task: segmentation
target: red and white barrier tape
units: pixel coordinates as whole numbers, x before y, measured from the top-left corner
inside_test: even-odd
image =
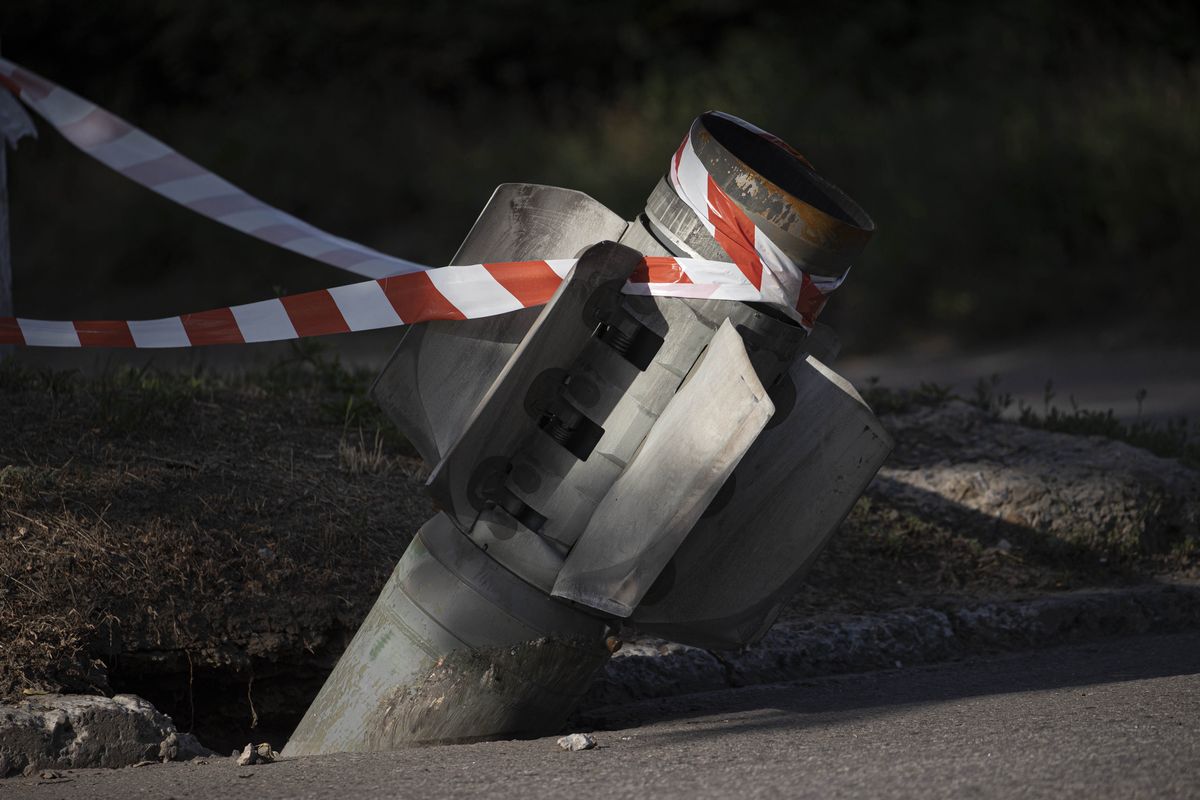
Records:
[[[0,58],[0,82],[82,151],[127,178],[196,213],[261,240],[364,277],[377,278],[429,269],[425,266],[388,255],[331,234],[268,205],[173,150],[164,143],[96,105],[10,61]]]
[[[145,321],[55,321],[0,317],[0,343],[52,347],[105,347],[160,348],[273,341],[406,325],[435,320],[457,320],[481,318],[546,304],[577,259],[480,264],[436,269],[378,279],[258,302]],[[738,275],[731,284],[691,284],[688,272],[711,269],[712,262],[647,256],[631,278],[629,288],[636,292],[648,286],[675,286],[678,290],[673,296],[755,300],[760,294]]]
[[[0,58],[0,82],[83,151],[128,178],[204,216],[265,241],[374,280],[253,303],[146,321],[61,321],[0,317],[0,344],[60,347],[183,347],[212,344],[259,342],[390,327],[434,320],[481,318],[545,304],[576,260],[516,261],[434,269],[387,255],[333,235],[259,201],[107,111],[9,61]],[[734,261],[647,257],[623,290],[627,293],[688,298],[766,301],[782,307],[809,329],[825,298],[843,279],[812,279],[764,235],[712,181],[686,137],[670,166],[671,182]]]

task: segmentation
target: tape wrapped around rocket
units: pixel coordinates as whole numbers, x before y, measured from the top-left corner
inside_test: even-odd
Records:
[[[643,633],[704,648],[737,648],[759,641],[892,448],[892,441],[857,392],[829,367],[838,347],[832,330],[811,322],[825,297],[808,285],[834,287],[875,229],[866,213],[781,141],[735,118],[712,112],[695,119],[684,145],[711,183],[705,200],[679,180],[680,153],[632,222],[577,191],[525,184],[499,186],[451,263],[579,258],[546,305],[499,316],[410,326],[371,391],[432,468],[427,487],[440,511],[420,529],[349,646],[283,751],[285,755],[388,749],[414,743],[557,731],[608,657],[613,638]],[[754,255],[787,304],[762,302],[631,294],[625,287],[648,255],[731,261],[751,275]],[[745,234],[713,224],[725,202]],[[806,284],[777,273],[776,264],[795,265]]]

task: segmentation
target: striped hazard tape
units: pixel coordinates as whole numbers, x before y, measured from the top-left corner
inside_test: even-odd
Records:
[[[0,344],[54,347],[102,347],[163,348],[263,342],[385,328],[436,320],[460,320],[486,317],[546,304],[578,259],[493,263],[442,268],[367,281],[241,305],[145,321],[58,321],[0,317]],[[716,268],[721,262],[646,256],[626,287],[627,292],[649,294],[651,287],[677,286],[672,296],[750,301],[759,298],[759,292],[733,270]],[[733,279],[728,283],[693,284],[688,274],[698,272],[712,279]]]
[[[0,344],[57,347],[121,347],[154,348],[274,341],[405,325],[428,321],[482,318],[546,304],[576,260],[540,260],[432,268],[390,256],[326,232],[266,204],[206,170],[120,118],[12,62],[0,58],[0,83],[90,156],[124,176],[197,213],[262,240],[372,280],[280,298],[152,320],[136,321],[105,320],[69,321],[0,317]],[[843,279],[812,278],[769,240],[713,182],[686,138],[670,164],[671,183],[733,260],[646,257],[625,286],[625,293],[674,297],[771,302],[810,328],[826,297]]]
[[[0,82],[83,152],[127,178],[196,213],[261,240],[361,276],[376,278],[428,269],[428,267],[385,254],[331,234],[264,203],[173,150],[164,143],[100,107],[10,61],[0,58]]]

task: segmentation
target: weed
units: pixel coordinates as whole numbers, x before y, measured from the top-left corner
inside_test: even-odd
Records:
[[[352,474],[372,474],[384,472],[390,468],[392,461],[385,453],[382,432],[377,428],[372,442],[369,446],[365,440],[362,428],[360,426],[356,442],[351,436],[348,440],[344,432],[338,447],[339,460],[341,467]]]
[[[1003,393],[998,390],[1001,380],[999,375],[994,373],[988,379],[980,378],[975,385],[974,396],[970,402],[983,410],[993,417],[998,418],[1012,405],[1013,399],[1011,393]]]
[[[248,374],[244,380],[274,394],[305,390],[319,393],[321,397],[319,407],[324,423],[341,424],[344,431],[352,427],[374,429],[384,443],[407,456],[416,456],[416,450],[368,395],[373,376],[367,369],[347,369],[335,355],[330,355],[328,345],[313,339],[300,339],[291,342],[291,355],[277,362],[264,372]]]
[[[1020,403],[1017,421],[1021,424],[1036,429],[1086,436],[1099,436],[1127,443],[1164,457],[1176,458],[1193,467],[1200,467],[1200,424],[1189,425],[1187,418],[1171,419],[1162,424],[1142,419],[1126,422],[1116,418],[1112,410],[1101,411],[1081,409],[1073,396],[1069,398],[1070,410],[1064,410],[1053,404],[1052,384],[1047,382],[1042,415],[1027,405]],[[1147,395],[1146,390],[1142,389],[1136,394],[1140,415],[1141,404]]]
[[[866,388],[861,391],[862,397],[877,414],[885,414],[902,413],[920,407],[935,407],[955,398],[949,386],[930,382],[923,382],[915,389],[896,389],[880,386],[878,377],[870,377]]]
[[[1140,419],[1142,407],[1148,393],[1143,387],[1135,393],[1139,418],[1129,423],[1118,419],[1112,410],[1101,411],[1081,409],[1073,395],[1068,398],[1069,410],[1061,408],[1054,402],[1057,395],[1052,380],[1047,380],[1043,388],[1042,409],[1040,413],[1024,402],[1018,401],[1016,422],[1027,427],[1084,436],[1099,436],[1128,443],[1163,457],[1176,458],[1193,467],[1200,467],[1200,423],[1190,425],[1186,418],[1171,419],[1163,423]],[[921,407],[936,406],[951,400],[964,400],[986,412],[994,418],[999,418],[1014,404],[1012,393],[1000,391],[1001,377],[994,374],[986,379],[978,379],[971,398],[961,398],[944,385],[923,383],[915,389],[894,389],[880,386],[877,378],[871,378],[861,394],[878,415],[902,413]]]

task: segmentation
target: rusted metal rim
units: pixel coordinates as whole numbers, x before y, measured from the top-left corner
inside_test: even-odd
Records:
[[[868,214],[839,188],[818,174],[801,154],[785,143],[737,118],[721,112],[709,111],[694,119],[689,135],[694,149],[717,185],[787,254],[803,264],[813,274],[832,276],[841,274],[861,252],[875,231],[875,224]]]

